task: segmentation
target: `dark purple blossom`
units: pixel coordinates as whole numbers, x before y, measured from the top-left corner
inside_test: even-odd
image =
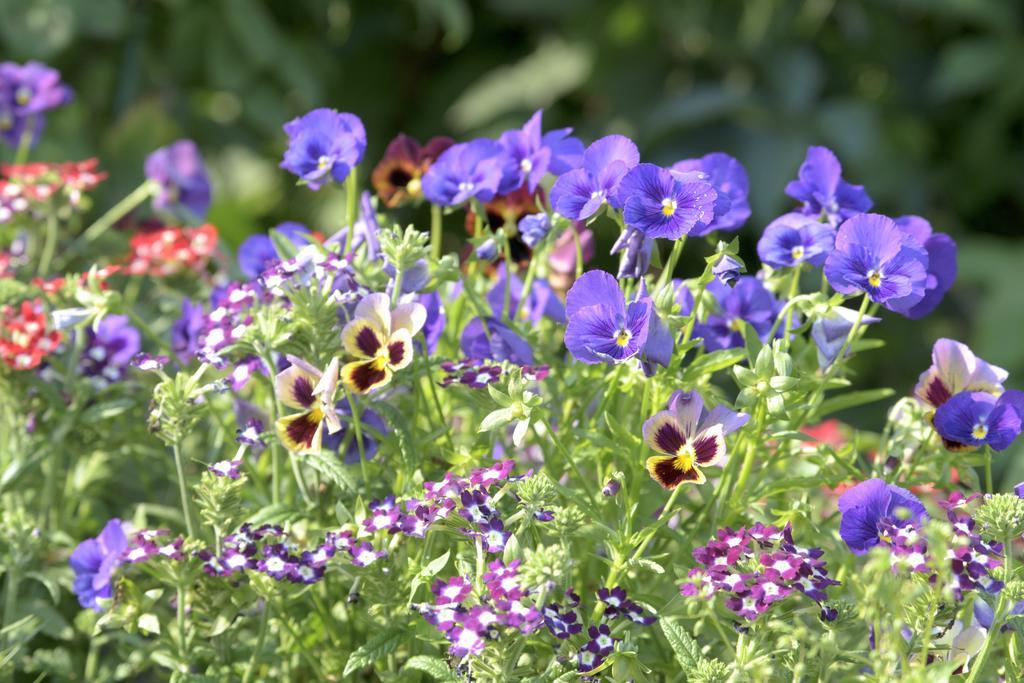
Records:
[[[935,412],[934,421],[935,428],[948,447],[956,449],[976,448],[987,446],[996,451],[1003,451],[1020,435],[1024,421],[1024,392],[1009,389],[998,398],[987,392],[961,392],[942,404]]]
[[[470,142],[453,145],[441,154],[423,177],[422,188],[424,195],[431,203],[443,206],[458,206],[471,199],[487,203],[497,195],[511,159],[501,145],[493,140],[482,138]]]
[[[511,130],[502,134],[498,141],[515,164],[510,190],[516,189],[525,184],[531,193],[535,191],[542,178],[549,171],[557,176],[582,164],[583,144],[577,138],[571,137],[572,128],[561,129],[542,134],[541,122],[543,111],[538,109],[521,129]]]
[[[615,208],[623,208],[618,196],[619,184],[627,173],[639,163],[639,153],[635,143],[622,135],[610,135],[595,141],[584,151],[581,166],[565,173],[555,182],[550,194],[551,205],[561,215],[574,220],[584,220],[595,214],[606,202]]]
[[[108,521],[98,536],[81,542],[70,555],[70,565],[74,572],[73,591],[78,598],[81,606],[98,612],[103,611],[98,600],[112,597],[112,573],[124,561],[123,554],[129,545],[121,521],[115,518]]]
[[[895,219],[897,226],[924,246],[928,256],[927,279],[924,297],[915,304],[904,309],[896,309],[910,319],[919,319],[927,315],[936,308],[955,281],[957,273],[957,245],[951,237],[943,233],[933,233],[930,222],[918,216],[908,215]]]
[[[785,191],[787,195],[803,203],[800,211],[835,226],[855,215],[867,212],[874,204],[862,186],[849,184],[841,177],[842,168],[834,153],[825,147],[810,146],[798,173],[798,179],[787,184]]]
[[[187,211],[186,218],[204,220],[210,207],[211,199],[210,183],[203,160],[196,143],[191,140],[183,139],[174,142],[151,153],[145,160],[145,174],[148,179],[156,184],[158,188],[153,200],[154,208],[175,212],[182,208]]]
[[[127,315],[107,315],[94,330],[87,331],[88,341],[80,360],[79,368],[82,375],[90,378],[94,385],[101,388],[122,380],[129,366],[141,349],[141,336],[139,330],[132,326]]]
[[[547,236],[551,229],[551,221],[549,215],[545,213],[538,213],[534,214],[529,214],[520,219],[517,227],[520,239],[531,249],[535,247]]]
[[[879,214],[860,214],[841,224],[836,236],[835,248],[826,259],[824,271],[830,285],[838,292],[849,295],[865,292],[871,300],[897,312],[904,313],[921,301],[925,294],[928,281],[928,255],[924,248],[914,237],[900,229],[893,220]]]
[[[574,283],[566,298],[566,312],[568,320],[565,337],[565,344],[574,357],[581,362],[589,364],[622,362],[638,354],[647,340],[652,306],[650,298],[643,298],[626,305],[623,293],[616,280],[610,274],[595,270],[586,273]]]
[[[285,124],[283,128],[289,139],[289,145],[279,166],[295,175],[312,190],[317,190],[331,180],[339,183],[345,181],[351,171],[362,161],[367,142],[365,129],[359,117],[349,113],[342,113],[326,108],[318,108]]]
[[[171,348],[178,360],[184,363],[194,357],[198,353],[200,346],[200,338],[206,328],[206,318],[202,303],[194,303],[186,297],[182,302],[180,317],[172,324],[170,332],[171,342]]]
[[[838,502],[839,510],[842,514],[840,526],[840,536],[854,554],[863,554],[882,541],[881,535],[885,524],[895,524],[899,526],[916,525],[929,517],[925,508],[913,494],[905,489],[887,483],[881,479],[875,478],[860,483],[843,493]]]
[[[714,218],[709,222],[695,225],[689,234],[695,236],[702,236],[717,230],[730,231],[738,230],[750,216],[751,212],[748,199],[749,189],[749,180],[746,171],[740,162],[728,154],[715,151],[697,159],[691,159],[680,161],[673,165],[670,170],[691,178],[694,171],[700,173],[699,179],[709,183],[714,189],[717,195],[714,208]]]
[[[479,318],[472,318],[463,329],[460,339],[460,347],[467,357],[478,360],[508,361],[522,365],[534,363],[533,350],[529,343],[509,327],[495,318],[489,317],[483,320]]]
[[[809,216],[799,213],[788,213],[777,218],[767,226],[757,245],[758,256],[763,263],[775,268],[792,267],[805,262],[817,267],[823,266],[829,252],[834,248],[836,229]]]
[[[43,114],[71,102],[74,96],[71,88],[62,82],[60,72],[40,62],[30,61],[23,64],[8,62],[0,63],[0,135],[10,146],[17,146],[29,125],[33,128],[28,132],[32,137],[31,144],[35,143],[45,123]]]
[[[352,411],[347,398],[336,403],[336,411],[341,419],[341,429],[333,434],[324,433],[322,447],[326,450],[340,451],[344,444],[346,449],[342,456],[344,464],[357,464],[360,459],[360,449],[352,427]],[[362,440],[362,450],[367,460],[372,460],[378,452],[381,438],[390,433],[390,429],[387,424],[375,410],[364,406],[359,415],[361,428],[360,433]]]
[[[677,239],[688,234],[693,230],[707,226],[714,219],[714,206],[717,194],[710,184],[701,180],[682,179],[671,171],[648,163],[642,163],[630,170],[620,183],[617,192],[619,201],[623,206],[623,215],[626,225],[642,232],[649,238]]]
[[[620,235],[610,251],[611,255],[621,253],[619,269],[617,275],[619,279],[630,277],[636,279],[642,278],[649,269],[654,245],[654,238],[648,237],[643,231],[633,228],[626,228]]]
[[[254,234],[245,239],[239,247],[237,256],[239,267],[243,275],[250,280],[259,277],[266,269],[279,261],[280,257],[270,237],[262,234]],[[309,231],[303,224],[292,222],[287,222],[277,225],[274,229],[298,247],[306,244],[309,240]]]
[[[210,472],[219,477],[227,477],[231,479],[238,479],[241,475],[240,469],[243,463],[240,458],[235,460],[227,460],[217,462],[207,468]]]
[[[744,343],[740,322],[745,322],[753,327],[761,341],[765,342],[782,305],[758,278],[751,276],[741,276],[734,287],[730,288],[715,280],[708,284],[707,290],[718,304],[718,313],[709,314],[706,321],[695,325],[694,336],[703,338],[705,348],[709,351],[743,347]]]
[[[719,282],[729,287],[733,287],[744,270],[743,264],[729,254],[723,254],[714,265],[712,269],[713,274]]]

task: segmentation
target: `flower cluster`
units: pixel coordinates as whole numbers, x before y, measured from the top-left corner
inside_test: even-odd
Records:
[[[446,374],[439,384],[445,388],[456,384],[475,389],[484,389],[487,385],[497,382],[508,372],[509,366],[515,364],[490,364],[482,360],[471,358],[464,358],[457,361],[444,361],[440,367]],[[524,365],[520,367],[522,377],[530,381],[541,381],[547,377],[550,372],[550,367],[546,365]]]
[[[518,559],[507,564],[495,559],[488,566],[488,571],[481,576],[483,590],[474,595],[473,585],[466,579],[460,576],[436,580],[430,588],[435,597],[434,602],[416,605],[415,609],[450,642],[449,653],[456,658],[482,654],[487,640],[498,639],[502,627],[525,634],[535,631],[541,623],[541,615],[528,597],[531,592],[522,586],[518,577]]]
[[[127,272],[134,275],[148,275],[156,277],[165,277],[188,270],[199,271],[204,268],[217,247],[218,235],[215,226],[207,224],[199,227],[162,227],[152,230],[143,230],[135,234],[130,241],[130,253],[126,260]]]
[[[17,370],[28,370],[38,367],[45,357],[57,350],[63,336],[59,331],[47,328],[47,314],[40,300],[24,301],[18,306],[6,304],[0,307],[1,320],[0,325],[0,359],[8,366]]]
[[[40,162],[18,165],[0,165],[0,224],[10,221],[14,216],[31,210],[35,203],[47,202],[60,196],[69,206],[76,208],[81,206],[84,194],[92,190],[107,177],[107,173],[97,170],[99,160],[94,158],[78,162],[45,163]]]
[[[690,581],[679,586],[682,595],[709,598],[720,591],[727,594],[726,606],[738,616],[751,622],[796,591],[802,593],[819,604],[826,600],[828,587],[840,584],[828,576],[826,562],[821,558],[825,552],[819,548],[805,548],[795,545],[789,524],[783,529],[758,523],[751,527],[734,530],[727,528],[718,530],[715,540],[693,550],[693,557],[700,565],[689,572]]]

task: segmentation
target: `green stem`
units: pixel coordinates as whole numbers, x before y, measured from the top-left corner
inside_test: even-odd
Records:
[[[401,295],[401,290],[403,275],[401,268],[396,264],[394,279],[394,284],[392,292],[392,306],[397,306]]]
[[[265,601],[260,623],[257,642],[242,680],[243,683],[247,683],[251,680],[256,668],[258,658],[262,651],[265,641],[267,633],[271,607],[270,603]]]
[[[178,649],[178,657],[181,662],[188,662],[188,651],[186,635],[186,621],[185,617],[186,591],[184,586],[181,582],[181,577],[179,577],[179,583],[177,587],[176,611],[179,642]]]
[[[751,472],[755,454],[759,445],[759,441],[757,437],[762,429],[765,416],[765,405],[763,402],[758,404],[755,413],[754,425],[750,433],[752,435],[747,442],[743,461],[740,473],[735,486],[729,498],[733,500],[741,499],[744,494],[748,479]]]
[[[356,403],[354,395],[346,385],[342,384],[349,406],[352,417],[351,422],[357,445],[358,452],[360,457],[360,470],[364,485],[368,485],[369,479],[367,469],[365,449],[363,440],[359,409]]]
[[[796,264],[792,272],[791,280],[787,300],[790,301],[796,297],[799,291],[800,276],[803,262]],[[789,343],[793,320],[793,313],[791,309],[785,315],[784,339],[787,346]]]
[[[995,493],[993,484],[992,467],[992,452],[990,447],[986,445],[984,453],[985,461],[984,467],[985,473],[986,492]]]
[[[513,320],[518,319],[519,313],[522,309],[531,291],[536,275],[537,264],[540,259],[539,254],[534,253],[530,260],[524,280],[519,299],[517,303],[516,310],[509,316]]]
[[[345,242],[344,254],[347,255],[351,253],[354,236],[357,213],[358,181],[358,167],[353,167],[350,172],[346,180],[346,216],[347,230]]]
[[[575,268],[575,279],[579,279],[582,275],[583,271],[583,255],[581,237],[579,231],[574,224],[571,229],[573,230],[576,257]]]
[[[698,310],[707,286],[706,278],[702,277],[696,294],[694,298],[693,308],[685,329],[682,343],[685,345],[691,340],[692,336],[698,316]]]
[[[431,250],[434,261],[438,261],[442,255],[443,227],[442,206],[431,204]]]
[[[57,241],[58,233],[58,220],[56,214],[51,210],[47,215],[45,226],[45,237],[37,268],[37,275],[44,278],[49,272]]]
[[[186,526],[188,537],[195,538],[195,532],[191,516],[188,492],[182,458],[179,444],[176,442],[172,445],[177,473],[177,474],[182,511]]]
[[[424,357],[419,361],[425,364],[426,369],[424,375],[428,388],[432,403],[436,411],[439,423],[443,430],[444,437],[450,450],[454,453],[454,445],[450,435],[450,426],[445,417],[431,374],[429,362]]]
[[[680,257],[686,241],[686,235],[676,240],[664,267],[659,277],[657,284],[656,289],[661,289],[665,284],[671,280],[671,276]]]
[[[513,275],[510,242],[503,228],[502,233],[502,247],[505,264],[505,275],[503,291],[503,308],[501,317],[505,323],[509,323],[513,314],[511,310],[511,279]],[[521,294],[521,300],[526,297]]]
[[[154,195],[159,188],[159,184],[154,181],[146,180],[136,189],[112,207],[83,232],[79,238],[80,241],[90,242],[96,240],[122,218],[145,201]]]
[[[20,578],[17,564],[13,563],[6,568],[4,601],[3,620],[2,626],[6,627],[13,623],[17,614],[17,608]],[[8,635],[12,640],[16,638],[16,634],[12,633]]]
[[[575,474],[582,484],[592,505],[597,503],[594,495],[590,488],[588,481],[573,458],[563,444],[546,418],[542,418],[540,422],[543,424],[548,435],[556,447],[573,470]]]
[[[35,129],[36,115],[30,115],[26,121],[25,126],[19,139],[14,160],[14,165],[20,165],[25,164],[28,160]]]

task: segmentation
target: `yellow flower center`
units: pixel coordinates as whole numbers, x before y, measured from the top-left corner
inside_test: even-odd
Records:
[[[662,206],[661,213],[666,217],[670,217],[674,215],[677,209],[678,205],[674,199],[670,198],[665,198],[662,202]]]
[[[892,543],[892,539],[890,535],[888,533],[884,532],[879,532],[879,539],[887,543]]]
[[[873,269],[868,271],[867,275],[868,283],[873,287],[879,287],[881,284],[883,279],[883,275],[879,270]]]
[[[320,156],[317,163],[318,170],[323,171],[329,169],[333,165],[330,157],[326,156]]]
[[[629,342],[632,336],[630,331],[625,329],[620,329],[615,339],[615,343],[620,347],[625,347]]]
[[[674,465],[678,470],[687,471],[693,469],[696,455],[693,445],[687,444],[680,448],[674,461]]]
[[[371,367],[375,370],[384,370],[388,365],[390,360],[387,346],[385,345],[378,350],[371,362]]]
[[[793,247],[791,251],[791,255],[794,261],[798,261],[803,259],[805,253],[805,249],[803,245],[798,245]]]
[[[982,440],[986,438],[989,431],[987,426],[983,424],[976,424],[972,430],[972,435],[974,439],[978,440]]]
[[[26,87],[16,89],[15,96],[16,103],[20,106],[28,104],[32,96],[32,91]]]
[[[413,177],[407,184],[405,189],[408,194],[413,197],[418,197],[422,191],[422,185],[420,177]]]
[[[728,324],[729,329],[735,332],[742,332],[743,328],[743,320],[740,318],[732,318]]]

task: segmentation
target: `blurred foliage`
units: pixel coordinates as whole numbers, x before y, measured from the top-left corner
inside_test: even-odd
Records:
[[[492,134],[523,121],[536,107],[546,107],[546,127],[573,125],[586,140],[616,131],[634,137],[648,160],[668,162],[718,149],[739,157],[751,174],[753,218],[742,234],[747,255],[764,225],[790,204],[782,191],[811,143],[835,148],[851,181],[867,185],[879,211],[893,215],[920,213],[961,245],[961,279],[938,312],[921,323],[886,317],[887,353],[862,369],[864,383],[906,390],[928,364],[927,351],[935,337],[947,335],[969,342],[983,356],[1021,377],[1024,372],[1024,306],[1018,297],[1024,285],[1024,77],[1024,4],[1010,0],[572,0],[293,0],[286,2],[239,0],[0,0],[0,57],[17,60],[40,59],[56,65],[78,92],[75,104],[53,116],[39,156],[48,160],[100,155],[113,176],[99,200],[101,206],[135,187],[146,152],[176,137],[194,137],[205,151],[214,173],[216,197],[211,217],[230,246],[283,220],[301,220],[329,233],[343,215],[341,192],[309,193],[275,167],[285,143],[281,123],[318,105],[355,112],[365,121],[370,141],[363,177],[397,131],[419,136]],[[700,269],[701,254],[689,249],[684,273]],[[879,407],[850,419],[877,420]],[[599,235],[599,245],[610,245],[615,235]],[[1024,479],[1024,463],[1008,476]]]

